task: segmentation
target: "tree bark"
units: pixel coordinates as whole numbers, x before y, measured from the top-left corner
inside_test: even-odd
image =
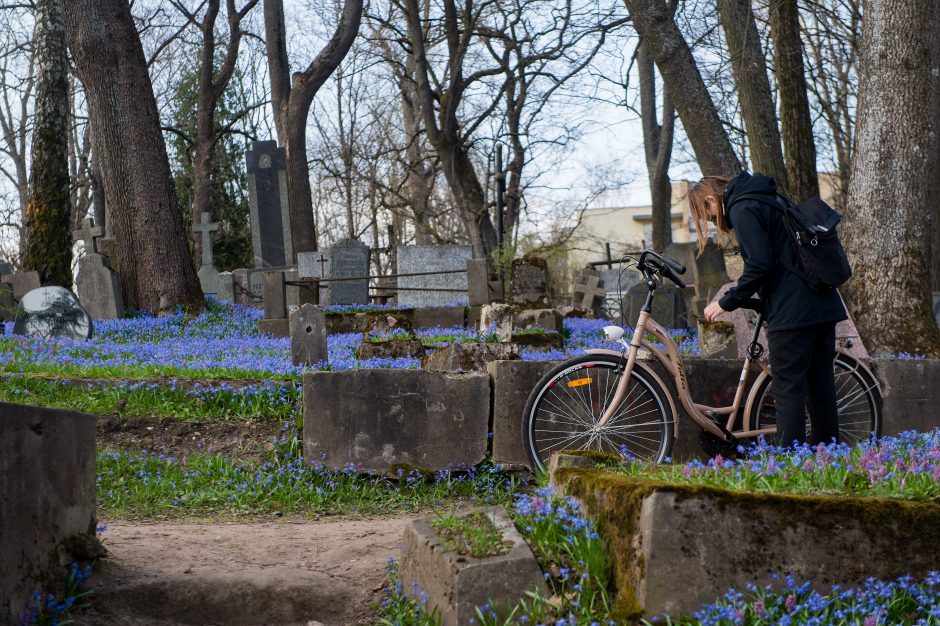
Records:
[[[34,41],[37,69],[37,83],[28,202],[25,215],[26,247],[22,269],[38,271],[43,285],[71,286],[73,281],[71,264],[72,254],[70,184],[68,158],[68,118],[69,100],[67,55],[62,12],[59,0],[39,0],[36,5],[36,27]]]
[[[770,5],[770,23],[775,55],[776,77],[780,101],[780,114],[784,151],[786,160],[790,194],[795,201],[800,202],[819,194],[815,144],[807,94],[807,85],[805,79],[798,6],[796,0],[771,0]]]
[[[785,191],[788,187],[787,172],[781,147],[781,139],[764,56],[760,43],[760,38],[751,8],[751,0],[718,0],[717,5],[728,48],[739,101],[747,133],[752,169],[773,177],[781,189]]]
[[[130,308],[160,314],[174,312],[179,305],[193,310],[202,306],[202,293],[189,250],[170,170],[158,112],[141,44],[126,0],[63,0],[66,37],[74,59],[78,76],[85,88],[93,139],[93,150],[99,163],[106,200],[119,252],[119,272],[123,282],[125,304]]]
[[[938,126],[937,103],[940,92],[940,80],[933,70],[937,55],[938,5],[930,0],[867,0],[864,5],[856,143],[843,238],[855,273],[844,292],[856,324],[868,350],[875,354],[908,352],[940,356],[940,332],[933,316],[929,274],[932,257],[933,208],[938,200]]]
[[[671,214],[672,204],[671,183],[668,174],[672,151],[675,121],[675,111],[668,92],[664,87],[662,109],[662,122],[657,121],[656,87],[654,61],[642,39],[637,50],[637,61],[639,80],[644,149],[652,203],[652,246],[655,250],[662,251],[672,243],[672,221]]]
[[[313,99],[319,89],[342,61],[350,49],[359,29],[363,8],[363,0],[345,0],[340,21],[331,39],[304,71],[290,75],[286,42],[283,0],[264,0],[264,19],[272,101],[279,142],[285,149],[289,208],[293,248],[294,254],[317,250],[317,238],[306,150],[306,124]]]
[[[458,113],[464,91],[469,83],[463,75],[463,61],[472,31],[471,25],[459,23],[458,9],[454,0],[445,0],[445,25],[450,73],[444,93],[436,93],[431,84],[423,30],[417,0],[405,0],[404,5],[408,26],[408,36],[414,57],[417,100],[429,141],[436,151],[455,204],[466,226],[475,258],[483,258],[497,248],[496,231],[491,220],[484,192],[471,160],[468,146],[462,141]],[[440,111],[435,111],[435,102],[439,103]]]
[[[207,0],[206,12],[199,26],[202,36],[198,84],[198,98],[196,122],[195,153],[193,168],[193,191],[192,224],[201,223],[202,212],[207,212],[214,217],[212,197],[212,174],[215,164],[215,153],[219,135],[215,117],[217,106],[233,75],[243,33],[241,26],[242,19],[260,0],[248,0],[242,9],[237,9],[234,0],[226,0],[228,31],[228,39],[222,63],[216,72],[216,39],[215,26],[220,9],[220,0]],[[194,263],[202,263],[202,237],[191,237]]]
[[[663,0],[624,0],[636,31],[649,48],[684,127],[703,175],[733,175],[740,171],[741,167],[709,93],[696,65],[690,49],[674,21],[671,11]]]

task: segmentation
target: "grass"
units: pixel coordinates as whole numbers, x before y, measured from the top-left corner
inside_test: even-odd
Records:
[[[127,518],[233,515],[300,514],[376,514],[424,510],[463,500],[488,504],[509,502],[518,483],[491,465],[440,471],[430,476],[417,470],[401,470],[392,476],[358,472],[354,466],[335,471],[322,463],[308,464],[299,457],[300,443],[295,436],[285,435],[276,442],[270,460],[259,463],[235,461],[216,454],[194,453],[183,462],[154,452],[131,453],[118,451],[103,451],[97,458],[97,491],[99,511],[103,516]]]
[[[226,381],[207,385],[199,382],[170,380],[151,381],[99,380],[58,378],[38,376],[6,376],[0,386],[0,401],[23,403],[38,406],[75,410],[98,415],[167,416],[195,421],[238,419],[284,420],[298,416],[303,393],[299,384],[270,382]]]
[[[680,484],[700,484],[759,492],[879,497],[927,501],[940,499],[940,428],[926,433],[910,431],[851,447],[841,444],[781,448],[761,442],[738,450],[743,457],[734,460],[717,457],[704,464],[695,460],[685,465],[657,465],[628,460],[619,470],[629,475],[638,475]]]
[[[437,529],[437,533],[448,549],[462,555],[478,558],[507,554],[511,547],[511,543],[505,542],[500,531],[495,526],[487,513],[482,510],[477,510],[465,515],[459,516],[454,512],[448,515],[439,515],[431,521],[431,525]]]

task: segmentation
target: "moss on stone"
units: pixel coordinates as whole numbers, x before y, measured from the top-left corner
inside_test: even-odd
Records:
[[[673,492],[677,500],[704,498],[717,501],[719,509],[735,509],[745,517],[765,522],[767,537],[781,532],[786,528],[811,521],[816,527],[829,528],[837,535],[847,519],[857,520],[860,526],[879,529],[879,533],[890,536],[892,528],[906,529],[905,536],[919,538],[924,548],[908,545],[908,550],[898,550],[896,564],[881,564],[886,569],[895,569],[901,574],[908,570],[908,556],[914,551],[932,552],[932,530],[940,526],[940,503],[881,498],[864,498],[835,495],[812,495],[761,493],[702,485],[677,484],[655,479],[625,475],[605,470],[567,467],[558,469],[551,479],[569,494],[582,501],[588,514],[594,518],[611,559],[616,594],[612,611],[617,620],[636,620],[644,613],[634,594],[644,568],[637,540],[639,519],[644,500],[656,491]],[[775,519],[769,522],[765,516],[768,509],[774,510]],[[857,573],[860,580],[867,576],[861,563]],[[597,453],[582,453],[583,457]]]

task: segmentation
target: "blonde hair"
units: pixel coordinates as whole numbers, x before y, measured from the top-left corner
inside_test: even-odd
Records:
[[[691,215],[694,221],[698,235],[698,248],[700,255],[708,243],[708,224],[713,221],[705,205],[705,197],[713,196],[719,207],[718,214],[713,222],[721,235],[730,235],[732,231],[725,214],[723,203],[723,195],[731,178],[716,176],[706,176],[690,188],[688,195],[688,199]]]

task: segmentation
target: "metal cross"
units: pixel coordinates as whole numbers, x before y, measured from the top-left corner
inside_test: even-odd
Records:
[[[202,266],[209,266],[213,265],[211,233],[220,229],[220,222],[211,222],[211,214],[208,212],[201,212],[201,222],[192,228],[193,232],[202,234]]]
[[[95,239],[103,235],[101,227],[94,226],[94,220],[91,218],[85,218],[82,222],[82,228],[78,230],[73,231],[73,241],[84,241],[86,253],[93,254],[98,253]]]
[[[321,257],[315,261],[320,264],[321,268],[321,277],[326,279],[325,270],[325,264],[330,261],[321,253]]]

